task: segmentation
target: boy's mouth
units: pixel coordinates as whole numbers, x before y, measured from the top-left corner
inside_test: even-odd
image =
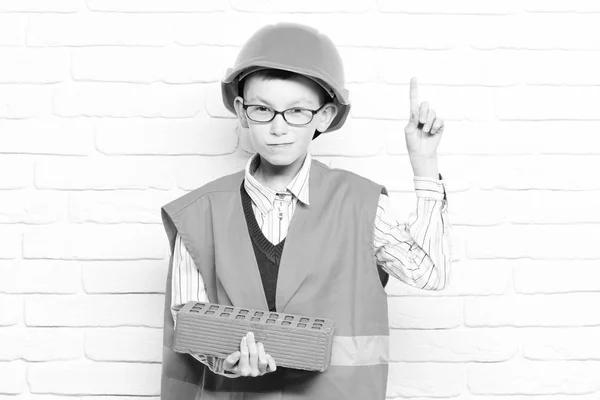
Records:
[[[276,147],[280,147],[287,146],[292,144],[294,143],[276,143],[272,144],[268,144],[268,146]]]

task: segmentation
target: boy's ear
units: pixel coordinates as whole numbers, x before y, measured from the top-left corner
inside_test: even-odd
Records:
[[[249,128],[248,123],[245,112],[243,108],[243,101],[242,97],[238,96],[234,99],[234,107],[239,121],[241,126],[244,128]]]
[[[339,110],[336,104],[331,102],[325,105],[321,111],[321,118],[319,123],[316,128],[321,133],[325,131],[333,121]]]

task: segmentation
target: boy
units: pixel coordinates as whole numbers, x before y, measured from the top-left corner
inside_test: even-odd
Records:
[[[441,290],[448,285],[450,266],[446,193],[437,168],[436,150],[445,125],[425,103],[418,104],[416,79],[410,82],[411,113],[405,132],[418,197],[417,218],[404,228],[390,215],[386,188],[350,172],[331,169],[310,157],[309,144],[320,134],[341,128],[350,110],[349,95],[344,88],[343,66],[336,48],[328,38],[307,26],[283,23],[262,28],[249,39],[222,83],[224,105],[236,114],[242,126],[247,128],[256,153],[248,162],[245,170],[216,180],[165,205],[161,210],[172,252],[167,281],[161,399],[385,399],[388,367],[388,318],[385,285],[388,273],[408,284],[427,290]],[[251,332],[241,339],[240,350],[221,360],[199,354],[193,356],[172,352],[171,345],[178,311],[184,303],[193,300],[334,319],[336,326],[331,363],[323,373],[280,368],[261,343],[256,343]]]

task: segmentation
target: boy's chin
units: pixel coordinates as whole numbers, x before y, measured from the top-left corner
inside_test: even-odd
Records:
[[[286,167],[294,163],[301,156],[291,155],[282,155],[264,154],[260,153],[261,159],[265,161],[269,164],[275,167]]]

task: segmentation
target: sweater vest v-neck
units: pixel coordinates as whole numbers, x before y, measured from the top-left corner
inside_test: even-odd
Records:
[[[266,238],[257,222],[252,206],[252,201],[242,182],[240,190],[245,219],[252,242],[254,252],[261,277],[263,287],[269,310],[270,311],[276,311],[275,299],[276,293],[276,286],[279,266],[285,242],[285,237],[281,242],[276,245],[272,243]]]
[[[276,400],[301,399],[384,399],[387,385],[389,340],[387,296],[380,279],[373,247],[374,224],[380,194],[385,191],[384,187],[348,171],[332,169],[313,159],[309,179],[310,205],[298,203],[289,227],[280,259],[276,283],[275,308],[277,312],[333,319],[335,324],[331,361],[325,372],[312,372],[281,369],[259,378],[230,378],[215,374],[188,354],[175,353],[172,349],[174,325],[170,312],[173,251],[178,232],[204,280],[209,301],[213,303],[265,310],[269,307],[243,208],[240,188],[244,178],[244,171],[223,177],[178,198],[162,207],[161,214],[171,253],[166,283],[161,400],[261,399]]]

